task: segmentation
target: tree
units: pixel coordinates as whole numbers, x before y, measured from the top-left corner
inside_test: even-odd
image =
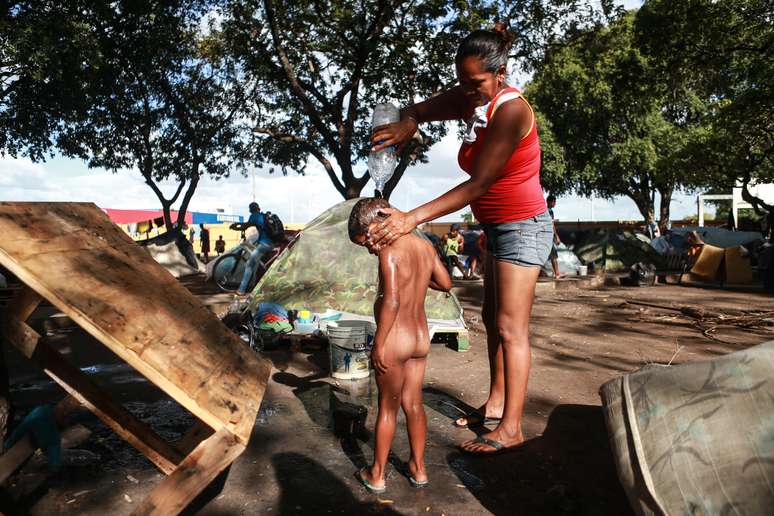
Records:
[[[83,109],[85,104],[81,86],[88,80],[89,66],[96,50],[90,43],[88,27],[79,20],[66,15],[67,9],[58,2],[29,0],[24,2],[4,3],[0,10],[0,154],[14,157],[25,155],[36,161],[43,160],[53,147],[53,137],[61,126],[76,112]]]
[[[235,61],[224,50],[217,27],[216,3],[202,0],[180,0],[173,2],[119,2],[110,4],[33,2],[16,8],[17,19],[22,13],[32,20],[59,17],[65,26],[83,28],[78,42],[64,47],[75,57],[60,56],[56,38],[50,41],[44,36],[36,51],[47,55],[38,74],[28,74],[35,93],[18,99],[17,105],[32,110],[49,89],[47,82],[69,74],[63,67],[73,60],[81,63],[79,80],[57,81],[64,97],[82,99],[75,105],[53,102],[43,105],[44,120],[52,122],[44,133],[64,155],[84,159],[89,167],[102,168],[115,172],[136,168],[161,202],[167,231],[181,228],[190,201],[203,174],[221,178],[241,166],[245,157],[244,135],[249,133],[243,114],[251,83],[243,78]],[[177,187],[171,195],[165,194],[158,183],[169,178],[177,179]],[[29,41],[34,41],[38,31],[47,29],[26,23]],[[43,156],[31,143],[25,150],[36,159]],[[178,219],[172,221],[171,208],[179,200]]]
[[[622,194],[634,201],[644,220],[649,223],[655,221],[655,193],[661,196],[659,219],[663,225],[669,218],[669,207],[674,190],[679,186],[686,171],[676,167],[671,158],[682,140],[682,128],[671,117],[666,109],[665,92],[655,79],[650,61],[639,51],[633,40],[633,13],[626,13],[606,27],[595,27],[575,37],[567,44],[550,51],[526,91],[544,117],[545,130],[544,145],[555,162],[552,166],[564,175],[547,174],[547,184],[557,183],[560,191],[571,188],[583,195],[595,194],[608,199]]]
[[[357,197],[369,179],[368,173],[357,173],[354,165],[367,158],[370,132],[370,110],[375,103],[385,101],[405,104],[442,88],[451,82],[451,71],[445,62],[458,33],[481,20],[474,14],[447,24],[447,34],[432,24],[447,14],[446,2],[428,1],[408,3],[379,0],[356,3],[329,1],[274,2],[274,0],[233,3],[226,27],[231,39],[233,52],[240,57],[247,72],[259,84],[254,115],[255,158],[259,163],[270,162],[286,173],[290,169],[303,173],[308,159],[312,157],[322,165],[337,190],[345,198]],[[397,168],[384,193],[387,198],[410,163],[424,160],[427,148],[446,133],[443,124],[431,124],[401,156]]]
[[[95,79],[88,91],[90,107],[85,116],[67,128],[59,139],[60,148],[67,154],[84,158],[90,166],[116,171],[136,166],[161,203],[168,231],[182,227],[186,210],[201,176],[206,173],[215,178],[228,175],[233,167],[241,167],[244,156],[244,135],[247,129],[242,114],[251,84],[240,75],[238,64],[224,50],[217,27],[217,17],[211,16],[216,5],[211,2],[193,0],[153,4],[131,3],[114,8],[96,9],[84,12],[100,50],[100,58],[95,67]],[[173,177],[179,182],[176,190],[169,198],[161,190],[157,182]],[[180,198],[178,221],[171,221],[170,208]]]
[[[358,197],[369,179],[368,171],[358,172],[356,168],[368,156],[371,108],[376,102],[391,101],[402,106],[427,97],[455,84],[453,57],[461,37],[473,29],[492,26],[498,18],[507,18],[519,35],[513,56],[525,62],[535,59],[544,48],[555,40],[557,31],[580,26],[601,16],[598,10],[572,10],[583,2],[572,0],[521,0],[505,2],[423,0],[412,2],[369,0],[359,3],[336,1],[305,0],[279,3],[272,0],[252,0],[233,4],[225,24],[234,53],[240,56],[246,71],[259,85],[255,106],[256,161],[276,164],[285,174],[289,169],[303,172],[309,159],[313,158],[322,165],[338,192],[345,198]],[[384,193],[388,197],[410,164],[425,161],[428,148],[446,134],[448,126],[444,124],[423,125],[413,145],[407,146]],[[604,0],[605,9],[610,9],[611,2]]]
[[[698,104],[703,107],[693,115],[698,121],[687,137],[685,146],[679,157],[684,163],[700,173],[694,177],[695,186],[727,191],[736,186],[743,186],[743,198],[755,207],[756,212],[774,211],[774,207],[751,195],[747,185],[774,181],[774,4],[769,0],[728,0],[721,2],[709,0],[688,0],[677,2],[666,0],[652,0],[645,3],[637,16],[636,27],[639,44],[658,66],[660,73],[667,79],[676,99],[684,105]]]

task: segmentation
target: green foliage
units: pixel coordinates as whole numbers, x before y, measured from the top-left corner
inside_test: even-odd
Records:
[[[670,116],[664,90],[655,79],[650,60],[639,51],[633,40],[633,13],[626,13],[606,27],[597,27],[587,31],[567,45],[549,53],[526,91],[543,117],[541,136],[544,148],[545,182],[550,191],[562,192],[572,189],[583,195],[593,194],[606,198],[623,195],[633,199],[646,222],[655,220],[654,193],[660,192],[662,199],[660,218],[663,222],[669,218],[668,208],[672,193],[687,172],[678,168],[672,158],[682,137],[680,124]]]
[[[658,71],[667,82],[676,100],[676,110],[698,121],[694,130],[689,133],[684,149],[679,158],[701,172],[694,180],[695,185],[729,191],[733,186],[774,181],[774,4],[769,0],[687,0],[676,2],[665,0],[652,0],[645,3],[636,17],[637,38],[643,48],[658,64]],[[751,196],[745,187],[745,199],[759,208],[774,209]]]
[[[255,156],[257,163],[270,162],[286,173],[291,170],[303,173],[308,159],[313,156],[324,167],[337,190],[346,198],[357,197],[369,178],[367,172],[358,173],[354,166],[365,161],[369,147],[371,109],[376,102],[391,101],[401,106],[440,90],[452,81],[451,56],[459,35],[481,21],[477,9],[464,17],[450,16],[450,3],[436,0],[393,4],[374,0],[357,3],[328,1],[271,2],[258,0],[234,3],[224,24],[232,52],[239,57],[246,72],[258,85],[254,112]],[[446,133],[442,123],[424,127],[420,144],[408,148],[402,157],[399,168],[386,190],[386,195],[393,189],[403,171],[410,163],[425,161],[427,148]],[[454,18],[443,26],[435,25],[446,17]]]
[[[422,0],[415,2],[388,2],[384,0],[275,2],[271,0],[174,0],[170,2],[61,2],[31,0],[3,4],[0,21],[0,152],[43,159],[56,148],[66,155],[83,158],[91,166],[115,171],[136,167],[159,198],[165,211],[182,196],[183,213],[202,173],[222,177],[248,160],[302,173],[310,156],[320,162],[343,197],[357,197],[370,177],[363,170],[369,144],[371,106],[389,100],[402,105],[424,99],[456,83],[452,57],[461,38],[472,29],[491,27],[497,18],[506,20],[517,37],[512,56],[523,71],[533,68],[547,50],[561,46],[616,13],[612,0],[604,0],[592,9],[584,0]],[[447,124],[428,124],[402,155],[397,171],[385,190],[389,195],[408,165],[426,161],[428,148],[447,133]],[[558,181],[563,175],[562,162],[549,140],[546,167]],[[180,187],[170,198],[159,191],[158,180],[176,178]]]
[[[12,111],[35,114],[41,121],[35,131],[32,115],[25,134],[5,144],[6,151],[16,153],[23,145],[33,158],[42,158],[42,150],[53,143],[64,155],[84,159],[89,166],[116,172],[136,167],[161,202],[169,230],[175,225],[168,215],[171,205],[181,198],[179,226],[202,173],[221,178],[242,164],[245,154],[243,135],[248,132],[242,112],[251,84],[240,75],[240,69],[221,44],[214,2],[191,0],[156,3],[120,1],[112,4],[35,2],[16,5],[6,22],[17,28],[10,35],[33,49],[21,52],[22,45],[5,44],[2,51],[15,52],[17,60],[30,53],[40,57],[37,67],[10,85],[16,88],[30,86],[30,92],[13,98],[9,108],[3,111],[7,123],[14,121]],[[169,178],[178,180],[178,189],[168,199],[156,183]],[[78,29],[77,40],[60,45],[60,40]],[[64,28],[52,35],[45,33],[59,19]],[[34,20],[50,20],[48,25],[36,26]],[[78,62],[74,77],[67,67]],[[61,97],[48,90],[56,87]]]
[[[54,135],[74,113],[84,109],[86,104],[80,88],[92,78],[89,62],[96,54],[88,25],[67,15],[68,10],[61,2],[41,1],[4,3],[0,10],[0,153],[12,156],[26,155],[35,160],[42,160],[52,149]]]
[[[270,0],[254,0],[232,4],[225,27],[235,54],[240,55],[246,71],[259,85],[254,116],[256,161],[276,164],[285,174],[289,170],[303,171],[309,158],[313,157],[323,166],[338,191],[346,198],[358,197],[369,178],[367,171],[359,172],[355,170],[368,156],[371,108],[376,102],[391,101],[399,105],[412,104],[456,83],[453,60],[459,40],[472,29],[491,27],[498,18],[507,18],[518,36],[513,56],[527,69],[563,31],[573,31],[603,17],[603,13],[595,9],[579,10],[584,3],[577,0],[518,0],[514,2],[424,0],[404,3],[369,0],[362,2],[320,1],[274,2]],[[384,191],[388,196],[408,165],[425,161],[428,148],[446,134],[446,124],[429,124],[423,126],[415,145],[406,147],[395,174]],[[608,0],[602,3],[607,12],[614,12]]]

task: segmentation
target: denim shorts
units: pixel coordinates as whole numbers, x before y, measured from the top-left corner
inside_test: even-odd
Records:
[[[487,240],[487,249],[497,261],[503,261],[526,267],[542,267],[548,259],[554,242],[553,222],[547,211],[523,221],[488,224],[483,225]]]

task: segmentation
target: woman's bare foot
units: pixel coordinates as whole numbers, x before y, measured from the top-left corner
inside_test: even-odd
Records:
[[[525,440],[523,434],[520,429],[514,433],[506,432],[500,425],[491,432],[481,435],[476,438],[467,441],[461,444],[460,448],[469,453],[486,454],[495,453],[507,449],[513,448],[523,444]],[[487,440],[493,442],[493,444],[486,443]],[[492,445],[495,444],[500,446]]]
[[[494,404],[486,403],[466,416],[462,416],[454,421],[454,425],[458,427],[480,426],[486,422],[485,419],[490,419],[498,422],[502,416],[503,410],[502,405],[495,407]],[[482,420],[480,416],[483,416],[484,420]]]
[[[424,464],[420,466],[415,463],[414,459],[409,459],[408,466],[409,472],[412,478],[418,483],[424,483],[428,481],[428,476],[427,476]]]

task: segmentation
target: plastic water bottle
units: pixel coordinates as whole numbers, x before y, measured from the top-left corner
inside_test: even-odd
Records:
[[[397,157],[395,153],[395,147],[391,146],[382,150],[370,153],[368,160],[368,168],[371,178],[374,180],[377,192],[376,196],[380,196],[387,182],[391,178],[397,163]],[[400,121],[399,109],[390,103],[383,103],[375,105],[372,120],[372,128]]]

